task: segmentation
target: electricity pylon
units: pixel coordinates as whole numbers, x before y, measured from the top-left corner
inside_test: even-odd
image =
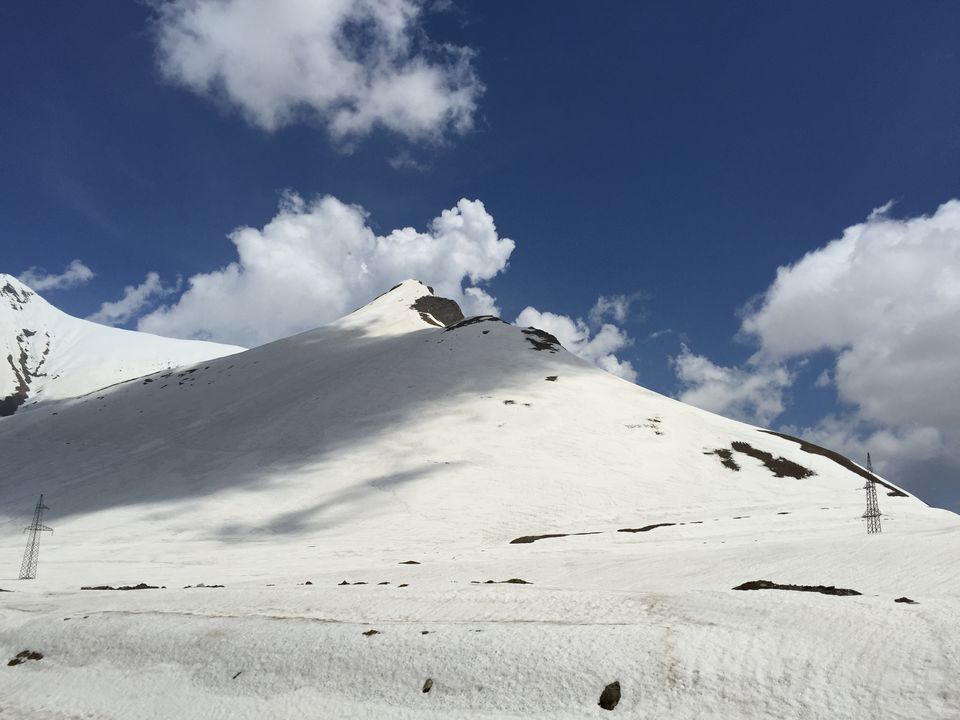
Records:
[[[35,509],[32,524],[23,530],[30,533],[22,562],[19,579],[24,580],[36,578],[38,564],[40,532],[53,532],[52,528],[43,525],[43,511],[49,508],[43,504],[43,497],[42,493]]]
[[[868,452],[867,457],[867,468],[871,476],[866,482],[865,486],[866,496],[866,509],[863,517],[867,522],[867,534],[875,534],[881,532],[880,514],[876,486],[870,455]]]

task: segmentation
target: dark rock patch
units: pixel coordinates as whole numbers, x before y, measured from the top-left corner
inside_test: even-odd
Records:
[[[428,295],[416,299],[411,308],[417,311],[425,321],[435,325],[439,324],[443,327],[452,326],[464,320],[464,316],[458,304],[452,300]]]
[[[377,584],[381,586],[385,585],[389,585],[391,583],[388,581],[384,581],[377,583]]]
[[[490,315],[480,315],[461,320],[445,328],[444,332],[447,332],[465,327],[471,325],[486,322],[503,322],[500,318]]]
[[[161,587],[148,585],[144,583],[140,583],[134,586],[121,586],[115,587],[106,585],[94,586],[85,586],[81,587],[81,590],[109,590],[126,591],[135,590],[158,589]]]
[[[397,587],[401,588],[410,586],[407,584],[409,583],[402,583],[397,586]]]
[[[541,351],[545,350],[555,354],[561,345],[558,339],[552,334],[536,328],[529,327],[521,330],[533,347],[534,350]]]
[[[732,450],[724,448],[721,448],[710,451],[704,452],[705,455],[715,455],[720,457],[722,466],[734,471],[738,471],[741,469],[739,464],[733,459]]]
[[[338,586],[347,586],[351,585],[351,583],[345,580],[341,581],[343,582],[338,583]]]
[[[413,560],[407,560],[409,561],[404,561],[399,563],[399,564],[404,565],[420,565],[421,563],[417,561]]]
[[[26,662],[27,660],[38,661],[43,658],[43,654],[35,651],[24,650],[20,652],[13,658],[8,661],[7,666],[15,666]]]
[[[558,380],[558,376],[554,375],[550,376],[546,376],[545,379],[546,381],[555,382]]]
[[[781,590],[811,592],[837,596],[857,596],[863,594],[855,590],[830,586],[816,585],[818,586],[804,585],[780,584],[765,580],[747,582],[732,589],[735,590]]]
[[[659,523],[645,526],[638,528],[626,528],[618,530],[618,532],[632,533],[647,532],[657,528],[663,527],[672,526],[676,525],[678,523]]]
[[[777,515],[784,515],[791,514],[790,512],[786,511],[780,511],[782,512],[778,512]]]
[[[503,403],[505,405],[513,405],[517,403],[513,400],[504,400]]]
[[[813,444],[799,438],[782,433],[768,430],[761,431],[799,444],[802,451],[829,458],[846,469],[868,480],[872,480],[885,487],[889,491],[886,495],[897,497],[907,497],[907,494],[886,482],[879,477],[860,467],[844,456],[834,451]]]
[[[471,581],[472,584],[521,584],[525,585],[534,583],[518,578],[512,578],[507,580],[501,581],[487,580],[482,582],[480,581]]]
[[[14,591],[7,590],[0,588],[0,592],[12,592]]]
[[[361,634],[367,637],[373,637],[371,636],[378,634],[382,634],[378,631],[374,629],[370,629],[370,630],[364,632]]]
[[[238,678],[240,674],[242,674],[243,671],[238,671],[237,673],[233,675],[231,679],[235,680],[236,679]]]
[[[197,585],[192,585],[184,586],[184,588],[182,589],[200,588],[212,589],[217,588],[224,588],[225,586],[221,584],[212,584],[198,583]]]
[[[615,681],[605,687],[600,696],[598,704],[602,709],[609,710],[613,710],[618,704],[621,698],[621,689],[619,681]]]
[[[734,441],[730,446],[736,451],[753,457],[761,461],[767,469],[771,471],[777,478],[792,477],[796,479],[802,479],[816,475],[813,471],[783,457],[774,457],[771,453],[754,448],[748,443],[740,441]]]
[[[539,540],[553,538],[559,538],[571,536],[581,536],[586,535],[601,534],[601,531],[590,531],[592,532],[563,533],[536,535],[518,537],[510,542],[509,544],[527,544],[535,542]]]
[[[421,631],[421,635],[424,635],[429,634],[430,631],[424,630],[425,631]]]
[[[432,678],[427,678],[422,688],[422,693],[428,693],[432,689],[433,683]]]
[[[898,603],[911,604],[919,604],[918,602],[907,597],[903,596],[894,600],[894,602]]]

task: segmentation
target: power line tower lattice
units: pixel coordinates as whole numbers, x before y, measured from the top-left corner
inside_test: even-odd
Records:
[[[880,519],[881,515],[878,504],[878,499],[875,479],[871,477],[867,480],[864,488],[866,492],[866,509],[862,517],[867,520],[867,534],[876,534],[881,532],[881,526]],[[870,456],[868,452],[867,457],[867,468],[872,477],[874,473]]]
[[[43,525],[43,511],[49,509],[43,502],[43,495],[41,495],[34,512],[32,524],[23,530],[30,533],[27,543],[20,571],[19,579],[26,580],[36,578],[38,564],[40,532],[53,532],[52,528]]]

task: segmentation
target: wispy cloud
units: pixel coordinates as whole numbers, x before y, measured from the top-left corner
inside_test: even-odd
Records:
[[[141,284],[134,286],[125,286],[121,299],[111,302],[104,302],[98,311],[86,318],[91,321],[113,326],[127,323],[138,315],[156,299],[176,292],[179,287],[179,281],[176,285],[168,287],[163,285],[158,274],[154,272],[149,272]]]
[[[56,274],[48,273],[42,268],[32,267],[20,274],[18,280],[37,292],[68,289],[87,283],[94,277],[94,272],[80,260],[76,259],[68,264],[62,273]]]

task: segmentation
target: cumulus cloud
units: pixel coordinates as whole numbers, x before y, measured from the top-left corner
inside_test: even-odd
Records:
[[[687,346],[683,344],[681,353],[671,361],[681,386],[680,400],[698,407],[747,422],[762,425],[768,424],[784,411],[784,390],[790,386],[792,379],[787,369],[781,366],[751,367],[742,368],[717,365],[704,356],[692,353]]]
[[[43,268],[32,267],[20,274],[18,280],[35,291],[40,292],[51,290],[59,290],[72,288],[87,282],[94,277],[94,272],[79,259],[75,259],[68,264],[62,273],[58,274],[47,273]]]
[[[466,314],[499,314],[494,300],[479,284],[503,271],[514,248],[514,241],[499,236],[493,219],[480,201],[463,199],[431,221],[425,233],[408,227],[378,236],[370,227],[364,209],[325,195],[309,202],[295,194],[284,196],[277,215],[261,229],[242,226],[228,235],[237,250],[237,260],[218,270],[190,277],[187,290],[172,304],[158,308],[138,321],[139,330],[170,336],[215,340],[249,347],[322,325],[364,304],[397,281],[413,277],[429,282],[439,295],[458,301]]]
[[[872,447],[874,456],[908,478],[914,461],[952,468],[953,479],[960,477],[960,322],[960,201],[951,199],[930,215],[899,219],[890,216],[890,203],[872,212],[865,221],[847,228],[839,237],[788,266],[779,268],[774,282],[744,313],[740,334],[758,348],[744,368],[726,370],[741,383],[774,390],[768,409],[761,417],[772,421],[779,412],[775,393],[779,380],[770,385],[770,369],[826,352],[833,365],[812,383],[817,387],[835,387],[842,410],[800,431],[861,459]],[[698,377],[695,372],[684,397],[726,413],[728,407],[711,390],[713,381],[706,370]],[[680,374],[687,365],[682,354],[675,367]]]
[[[540,311],[533,307],[526,307],[517,317],[514,324],[524,327],[532,326],[553,334],[567,350],[611,373],[632,382],[636,381],[637,374],[630,361],[618,359],[617,352],[632,344],[632,340],[624,330],[605,320],[609,315],[621,322],[626,319],[630,302],[623,296],[606,297],[601,296],[589,313],[590,322],[569,316]]]
[[[125,324],[139,314],[157,298],[177,292],[178,287],[167,287],[163,285],[158,274],[154,272],[149,272],[141,284],[134,286],[126,286],[120,299],[116,301],[102,303],[99,310],[86,318],[91,321],[112,326]]]
[[[472,69],[473,52],[467,48],[435,43],[427,38],[421,23],[424,5],[416,0],[277,0],[169,0],[157,6],[156,33],[158,62],[161,72],[169,81],[239,108],[251,124],[269,131],[303,120],[321,123],[336,140],[360,138],[378,126],[413,140],[438,140],[448,133],[469,131],[483,86]]]

